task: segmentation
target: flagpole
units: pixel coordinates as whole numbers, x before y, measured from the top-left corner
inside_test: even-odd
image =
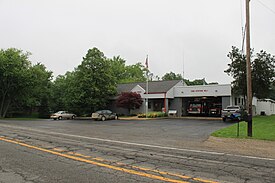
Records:
[[[147,69],[146,74],[147,78],[146,87],[146,105],[145,103],[146,107],[145,105],[146,109],[146,119],[148,116],[148,99],[149,85],[149,80],[148,82],[149,78],[148,63],[148,56],[147,54],[146,61],[146,67]]]

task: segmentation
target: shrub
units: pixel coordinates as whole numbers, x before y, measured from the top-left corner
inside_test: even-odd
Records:
[[[150,112],[147,114],[147,118],[154,118],[161,117],[165,117],[168,115],[166,113],[160,112]],[[138,118],[146,118],[146,113],[140,113],[142,114],[138,114]]]

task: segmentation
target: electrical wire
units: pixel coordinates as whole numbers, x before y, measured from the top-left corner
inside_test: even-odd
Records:
[[[242,49],[241,50],[244,55],[244,46],[245,42],[246,30],[247,28],[245,23],[245,27],[243,28],[242,26],[242,48],[241,46]]]
[[[244,15],[243,8],[244,10],[243,0],[240,0],[241,14],[241,27],[242,31],[241,29],[242,33],[241,31],[242,35],[242,40],[241,51],[243,55],[244,53],[244,47],[245,37],[246,27],[246,23],[244,26]]]
[[[275,14],[275,10],[273,10],[273,9],[269,7],[265,4],[259,0],[255,0],[259,2],[257,3],[259,3],[264,7],[274,14]]]

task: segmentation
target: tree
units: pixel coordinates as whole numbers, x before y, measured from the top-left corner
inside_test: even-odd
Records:
[[[75,69],[73,76],[69,81],[71,82],[69,88],[68,94],[70,100],[69,105],[73,107],[75,111],[79,114],[91,113],[93,111],[99,108],[105,107],[110,97],[116,95],[116,82],[115,78],[112,74],[111,67],[110,63],[101,51],[96,48],[92,48],[94,49],[89,49],[81,64]]]
[[[124,83],[139,82],[146,81],[145,71],[146,69],[140,62],[136,64],[130,65],[125,65],[126,61],[118,56],[116,57],[111,58],[113,59],[108,59],[109,63],[110,61],[112,75],[116,78],[117,83]]]
[[[104,53],[96,48],[89,49],[81,64],[72,72],[68,72],[63,76],[58,76],[53,83],[51,94],[52,95],[51,106],[51,110],[68,110],[80,114],[88,114],[95,110],[106,107],[110,97],[117,95],[116,94],[116,87],[117,83],[125,83],[130,82],[145,81],[144,68],[141,63],[127,66],[125,64],[125,60],[118,56],[109,59],[104,56]]]
[[[1,49],[0,52],[0,117],[5,117],[9,109],[16,101],[20,101],[27,95],[29,87],[31,84],[31,76],[29,70],[31,63],[28,59],[30,53],[23,53],[23,51],[14,48],[10,48],[6,50]]]
[[[271,92],[272,82],[274,82],[274,78],[275,74],[274,65],[275,58],[271,55],[262,50],[258,53],[256,55],[254,59],[251,63],[252,65],[252,89],[253,95],[259,98],[267,98],[271,97]],[[232,82],[233,86],[233,93],[235,94],[244,96],[246,99],[247,89],[246,81],[247,83],[246,74],[246,57],[237,47],[232,47],[232,51],[228,55],[232,63],[228,64],[229,68],[226,70],[224,72],[233,77],[234,81]],[[253,55],[253,50],[251,50],[251,55]]]
[[[73,92],[72,90],[73,90],[72,82],[74,78],[74,72],[68,72],[64,75],[61,75],[57,76],[54,82],[52,83],[50,96],[50,109],[53,113],[53,111],[65,110],[69,111],[73,110],[73,106],[70,106],[71,100],[72,102],[71,96]]]
[[[141,104],[142,106],[143,100],[141,98],[140,94],[139,94],[135,92],[123,92],[119,97],[116,102],[117,107],[125,108],[128,109],[129,115],[130,113],[131,108],[132,110],[140,108]]]
[[[30,76],[30,87],[28,91],[27,95],[24,100],[23,105],[24,107],[28,107],[31,114],[34,108],[38,108],[39,116],[43,118],[47,118],[49,114],[49,110],[50,90],[52,77],[52,73],[51,71],[47,71],[46,67],[42,64],[40,62],[29,68]]]
[[[124,81],[126,78],[127,80],[126,71],[127,73],[126,68],[125,62],[127,62],[123,59],[119,57],[121,56],[115,56],[111,59],[108,59],[110,63],[112,75],[113,75],[118,83],[120,83]]]
[[[275,100],[275,82],[274,80],[272,86],[271,84],[270,98],[274,100]]]
[[[189,86],[196,85],[208,85],[208,83],[204,80],[206,79],[196,79],[192,81],[185,79],[184,78],[184,82]]]
[[[233,46],[232,49],[232,51],[226,56],[230,58],[231,62],[228,66],[229,68],[226,70],[224,72],[233,77],[234,81],[232,83],[232,90],[234,94],[241,95],[245,97],[246,95],[247,90],[246,81],[246,58],[245,56],[238,48]]]
[[[273,82],[274,81],[275,73],[275,57],[270,54],[266,53],[265,51],[261,50],[260,52],[256,54],[256,58],[254,60],[252,64],[252,80],[253,80],[252,84],[252,88],[254,95],[258,98],[269,98],[271,94],[272,81]]]
[[[176,74],[173,72],[169,72],[171,73],[166,73],[162,78],[162,80],[184,80],[184,81],[188,86],[195,85],[208,85],[208,84],[203,77],[203,79],[196,79],[192,81],[191,81],[187,79],[183,79],[182,75],[180,74]],[[216,82],[212,82],[214,83],[210,83],[213,84],[219,84]]]
[[[130,65],[125,67],[126,71],[125,76],[126,77],[121,80],[121,83],[125,83],[138,82],[142,82],[146,81],[146,75],[145,77],[146,69],[139,61],[137,64]]]
[[[180,75],[182,74],[176,74],[173,72],[169,72],[171,73],[166,73],[162,78],[162,80],[181,80],[184,78]]]

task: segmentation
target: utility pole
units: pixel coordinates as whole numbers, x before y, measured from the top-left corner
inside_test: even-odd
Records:
[[[247,106],[246,106],[248,114],[247,125],[247,135],[250,137],[252,137],[252,90],[251,71],[251,65],[250,42],[250,10],[249,6],[250,0],[246,0],[246,57],[247,75]]]
[[[149,105],[148,99],[149,101],[148,97],[149,89],[149,77],[148,62],[148,55],[147,55],[145,64],[146,66],[146,70],[147,68],[146,73],[147,78],[146,85],[146,92],[145,107],[146,107],[145,111],[146,115],[146,120],[148,117],[148,103]]]

